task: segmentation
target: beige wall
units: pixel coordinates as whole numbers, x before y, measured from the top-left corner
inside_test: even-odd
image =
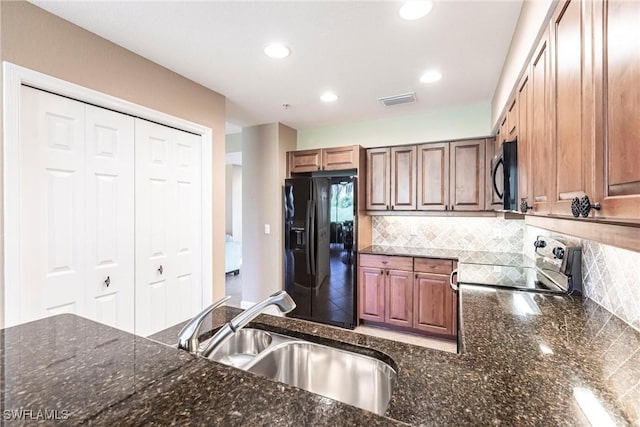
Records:
[[[242,152],[242,133],[228,134],[225,136],[226,140],[226,153],[237,152]]]
[[[396,145],[486,136],[490,134],[490,126],[491,108],[487,102],[459,107],[438,109],[411,115],[395,116],[338,125],[299,130],[297,149],[307,149],[358,144],[367,147]]]
[[[503,109],[507,102],[512,89],[516,84],[521,72],[546,19],[553,3],[557,3],[553,0],[524,0],[521,11],[503,67],[499,81],[495,91],[492,103],[491,124],[492,129],[499,119]]]
[[[242,151],[243,212],[242,219],[243,247],[242,264],[243,285],[242,294],[243,302],[258,302],[277,290],[282,289],[283,276],[282,271],[283,238],[282,189],[286,171],[286,152],[296,149],[297,134],[295,130],[278,123],[243,128]],[[264,234],[264,224],[270,224],[271,234]]]
[[[224,295],[224,204],[224,190],[225,170],[224,166],[225,148],[224,122],[225,118],[225,100],[223,96],[72,24],[26,2],[0,2],[0,53],[3,60],[25,67],[153,109],[209,127],[213,129],[213,243],[213,288],[214,299]]]

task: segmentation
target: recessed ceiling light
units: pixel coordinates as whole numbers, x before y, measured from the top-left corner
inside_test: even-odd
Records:
[[[420,82],[425,83],[432,83],[437,81],[441,79],[442,77],[441,73],[435,70],[431,70],[426,72],[420,77]]]
[[[264,53],[268,56],[272,58],[281,59],[286,57],[290,55],[290,49],[282,44],[276,43],[272,43],[264,48]]]
[[[337,100],[338,98],[339,97],[335,94],[331,92],[325,92],[325,93],[321,95],[320,99],[324,102],[333,102]]]
[[[431,10],[433,6],[432,1],[424,0],[420,1],[414,0],[412,1],[408,1],[403,4],[400,9],[399,12],[400,17],[406,20],[415,20],[423,17],[428,14]]]

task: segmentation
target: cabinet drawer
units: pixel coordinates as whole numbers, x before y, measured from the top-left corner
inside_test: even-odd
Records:
[[[415,258],[414,267],[415,272],[431,273],[440,274],[450,274],[453,269],[453,261],[451,260],[438,259],[422,258]]]
[[[409,271],[413,271],[413,257],[390,256],[380,255],[360,254],[360,266],[365,267],[400,270]]]

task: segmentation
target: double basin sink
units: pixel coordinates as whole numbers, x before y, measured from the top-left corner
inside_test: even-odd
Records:
[[[327,346],[259,329],[244,328],[239,330],[230,338],[209,355],[209,359],[309,391],[382,415],[386,412],[396,378],[396,372],[390,365],[378,359],[357,353]]]

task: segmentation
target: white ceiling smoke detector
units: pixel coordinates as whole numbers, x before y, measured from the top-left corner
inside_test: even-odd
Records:
[[[392,106],[401,104],[412,103],[416,101],[415,92],[410,92],[410,93],[378,98],[379,101],[385,106]]]

